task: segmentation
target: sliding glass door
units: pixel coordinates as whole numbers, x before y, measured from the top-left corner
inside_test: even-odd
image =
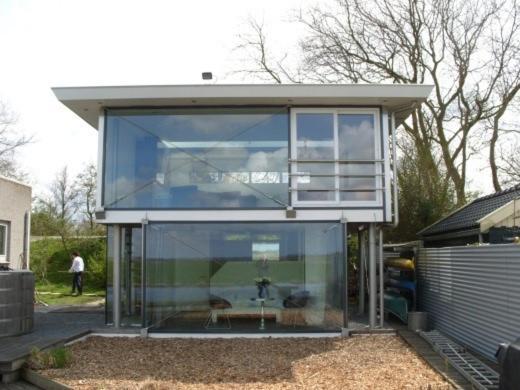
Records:
[[[329,108],[318,109],[310,108],[292,109],[291,124],[291,182],[292,202],[293,206],[326,207],[353,207],[382,206],[382,184],[384,160],[382,156],[379,120],[379,113],[378,109],[344,108],[333,109]]]

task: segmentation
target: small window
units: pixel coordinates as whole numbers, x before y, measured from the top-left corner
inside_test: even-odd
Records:
[[[0,222],[0,262],[5,261],[7,256],[7,252],[8,232],[7,225],[5,224],[1,224]]]
[[[280,246],[279,242],[252,242],[252,256],[254,261],[266,260],[275,261],[280,261]]]

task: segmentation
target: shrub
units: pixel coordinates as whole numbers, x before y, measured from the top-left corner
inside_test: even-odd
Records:
[[[28,363],[29,367],[38,370],[45,369],[60,368],[64,368],[70,366],[72,356],[70,350],[64,347],[60,347],[52,349],[49,351],[42,351],[35,347],[31,351],[30,358],[29,356]]]
[[[74,251],[78,251],[84,260],[86,269],[85,280],[85,285],[89,287],[101,289],[105,287],[106,247],[106,239],[103,237],[99,238],[86,237],[82,238],[72,238],[66,240],[66,250],[60,239],[52,238],[46,238],[31,243],[31,259],[30,257],[31,270],[35,273],[36,281],[41,284],[47,283],[65,285],[69,285],[71,276],[67,273],[71,265],[70,252]]]
[[[62,348],[57,348],[50,351],[50,360],[53,367],[54,368],[63,368],[69,366],[71,361],[71,354],[70,350],[64,347],[60,347]]]

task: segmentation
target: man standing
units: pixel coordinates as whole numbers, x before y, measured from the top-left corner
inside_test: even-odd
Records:
[[[72,265],[69,271],[73,273],[72,294],[74,295],[77,288],[78,295],[82,295],[82,274],[84,271],[84,260],[80,257],[78,252],[71,252]]]

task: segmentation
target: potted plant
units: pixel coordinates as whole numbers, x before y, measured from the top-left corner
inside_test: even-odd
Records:
[[[255,278],[255,282],[258,289],[258,298],[263,299],[268,298],[269,296],[268,287],[271,283],[271,279],[267,277],[258,277],[260,278]]]

